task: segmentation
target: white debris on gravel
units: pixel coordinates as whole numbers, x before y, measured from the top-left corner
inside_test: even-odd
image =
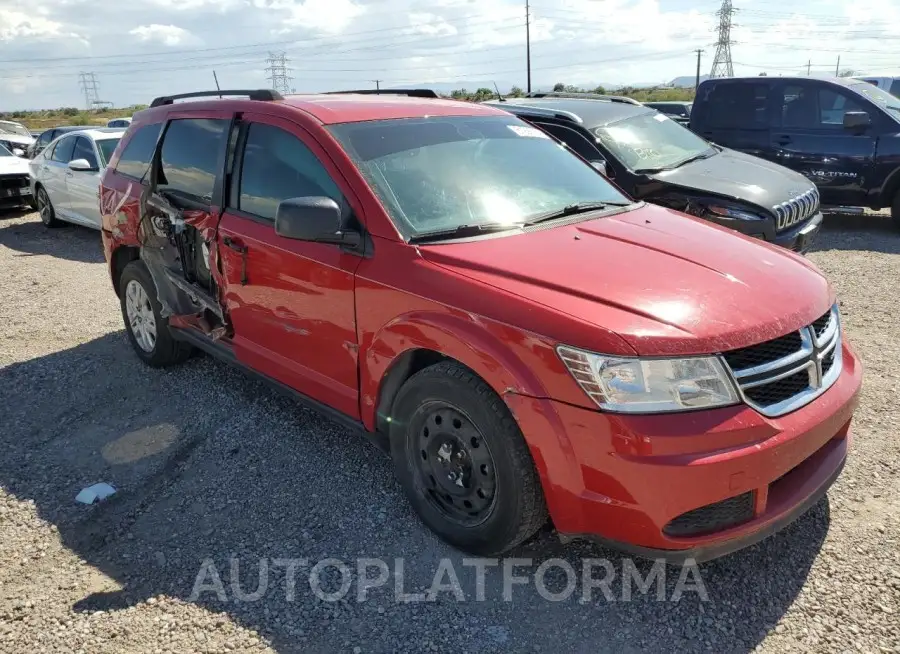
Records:
[[[75,227],[46,230],[34,215],[1,214],[0,223],[0,377],[0,652],[94,653],[171,652],[640,652],[900,652],[900,450],[897,403],[900,380],[900,320],[896,309],[900,262],[900,237],[883,219],[830,217],[811,258],[827,274],[839,293],[845,329],[864,361],[865,381],[850,460],[828,497],[795,524],[757,546],[700,567],[709,603],[687,594],[676,604],[636,593],[631,602],[547,602],[531,587],[517,586],[512,602],[503,601],[499,578],[488,578],[486,601],[476,603],[470,583],[463,604],[447,592],[432,602],[397,603],[392,582],[358,603],[355,592],[334,603],[317,599],[299,571],[295,596],[288,600],[284,577],[275,574],[260,600],[238,600],[228,561],[240,561],[237,590],[246,596],[258,586],[258,561],[304,557],[309,560],[404,557],[406,587],[429,586],[442,557],[449,557],[462,572],[461,555],[434,538],[411,513],[384,457],[353,434],[209,358],[199,357],[176,369],[154,371],[138,363],[123,335],[118,302],[111,288],[97,232]],[[512,554],[533,561],[518,573],[533,572],[541,562],[560,557],[580,570],[582,557],[606,557],[619,569],[622,556],[583,543],[563,546],[545,532]],[[72,503],[72,489],[84,479],[105,479],[119,490],[114,501],[86,507]],[[207,559],[215,564],[228,596],[221,602],[212,591],[190,600],[199,571]]]

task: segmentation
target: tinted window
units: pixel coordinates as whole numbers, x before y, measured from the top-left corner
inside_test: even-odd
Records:
[[[219,156],[222,149],[222,141],[231,122],[223,119],[179,119],[171,122],[165,133],[161,150],[161,159],[157,182],[157,188],[162,191],[167,191],[205,203],[211,202],[218,167]]]
[[[48,130],[41,135],[38,140],[37,143],[39,147],[44,147],[52,140],[53,134],[52,130]]]
[[[564,143],[583,158],[589,161],[596,160],[604,158],[594,144],[577,131],[567,127],[554,124],[544,123],[535,123],[540,127],[560,141]]]
[[[93,168],[99,168],[96,156],[90,141],[85,137],[77,137],[71,160],[81,159],[85,159]]]
[[[893,80],[889,90],[890,93],[895,96],[900,97],[900,79]]]
[[[118,161],[116,168],[117,172],[127,175],[136,179],[141,180],[149,168],[150,162],[153,156],[161,124],[142,126],[133,134],[127,143]]]
[[[844,112],[863,110],[859,104],[846,95],[830,87],[815,87],[802,85],[789,85],[784,87],[781,112],[782,124],[785,128],[814,129],[842,128]]]
[[[71,161],[77,137],[63,137],[56,145],[53,150],[51,157],[52,160],[63,163],[67,163]]]
[[[254,123],[250,125],[244,152],[240,180],[239,209],[266,218],[274,220],[279,202],[288,198],[308,196],[326,196],[332,198],[340,205],[344,204],[343,198],[337,186],[314,154],[296,137],[279,128],[263,124]]]
[[[767,84],[753,83],[721,83],[713,85],[711,89],[706,90],[706,104],[704,108],[705,122],[709,127],[721,129],[747,129],[762,128],[766,126],[767,102],[769,89]]]
[[[110,160],[115,149],[120,141],[120,138],[107,138],[98,140],[95,142],[100,153],[100,156],[103,166]]]

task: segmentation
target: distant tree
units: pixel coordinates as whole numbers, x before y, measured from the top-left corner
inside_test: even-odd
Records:
[[[61,108],[62,115],[69,117],[77,115],[80,111],[76,108],[72,107]]]
[[[844,70],[839,73],[839,77],[852,77],[858,74],[858,72],[851,69],[848,69]]]
[[[513,86],[510,91],[509,94],[510,97],[523,97],[524,93],[522,89],[521,88],[517,86]]]
[[[469,92],[465,89],[459,89],[451,92],[451,98],[458,100],[469,100],[470,96]]]
[[[493,98],[496,94],[496,92],[489,88],[483,87],[476,90],[473,99],[477,102],[487,100]]]
[[[598,85],[592,92],[596,94],[603,95],[607,94],[606,93],[606,89],[603,87]]]
[[[566,85],[563,83],[556,83],[553,87],[553,91],[556,92],[564,92],[566,89]]]

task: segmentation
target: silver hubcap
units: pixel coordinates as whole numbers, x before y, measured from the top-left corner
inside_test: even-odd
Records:
[[[155,346],[157,335],[155,317],[148,296],[141,285],[136,280],[130,280],[126,287],[126,314],[133,335],[140,348],[146,352],[152,352]]]

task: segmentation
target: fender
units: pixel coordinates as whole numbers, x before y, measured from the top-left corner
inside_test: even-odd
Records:
[[[518,342],[530,348],[529,341],[538,337],[519,329],[486,321],[472,314],[424,312],[413,312],[401,316],[382,327],[365,347],[360,360],[361,419],[368,430],[377,430],[377,410],[383,383],[395,362],[404,354],[412,350],[428,350],[456,360],[474,371],[500,396],[521,426],[526,411],[529,418],[536,413],[542,418],[542,428],[534,431],[522,431],[546,488],[560,485],[564,479],[567,485],[579,482],[580,474],[573,448],[548,398],[547,390],[529,366],[524,363],[509,343]]]

